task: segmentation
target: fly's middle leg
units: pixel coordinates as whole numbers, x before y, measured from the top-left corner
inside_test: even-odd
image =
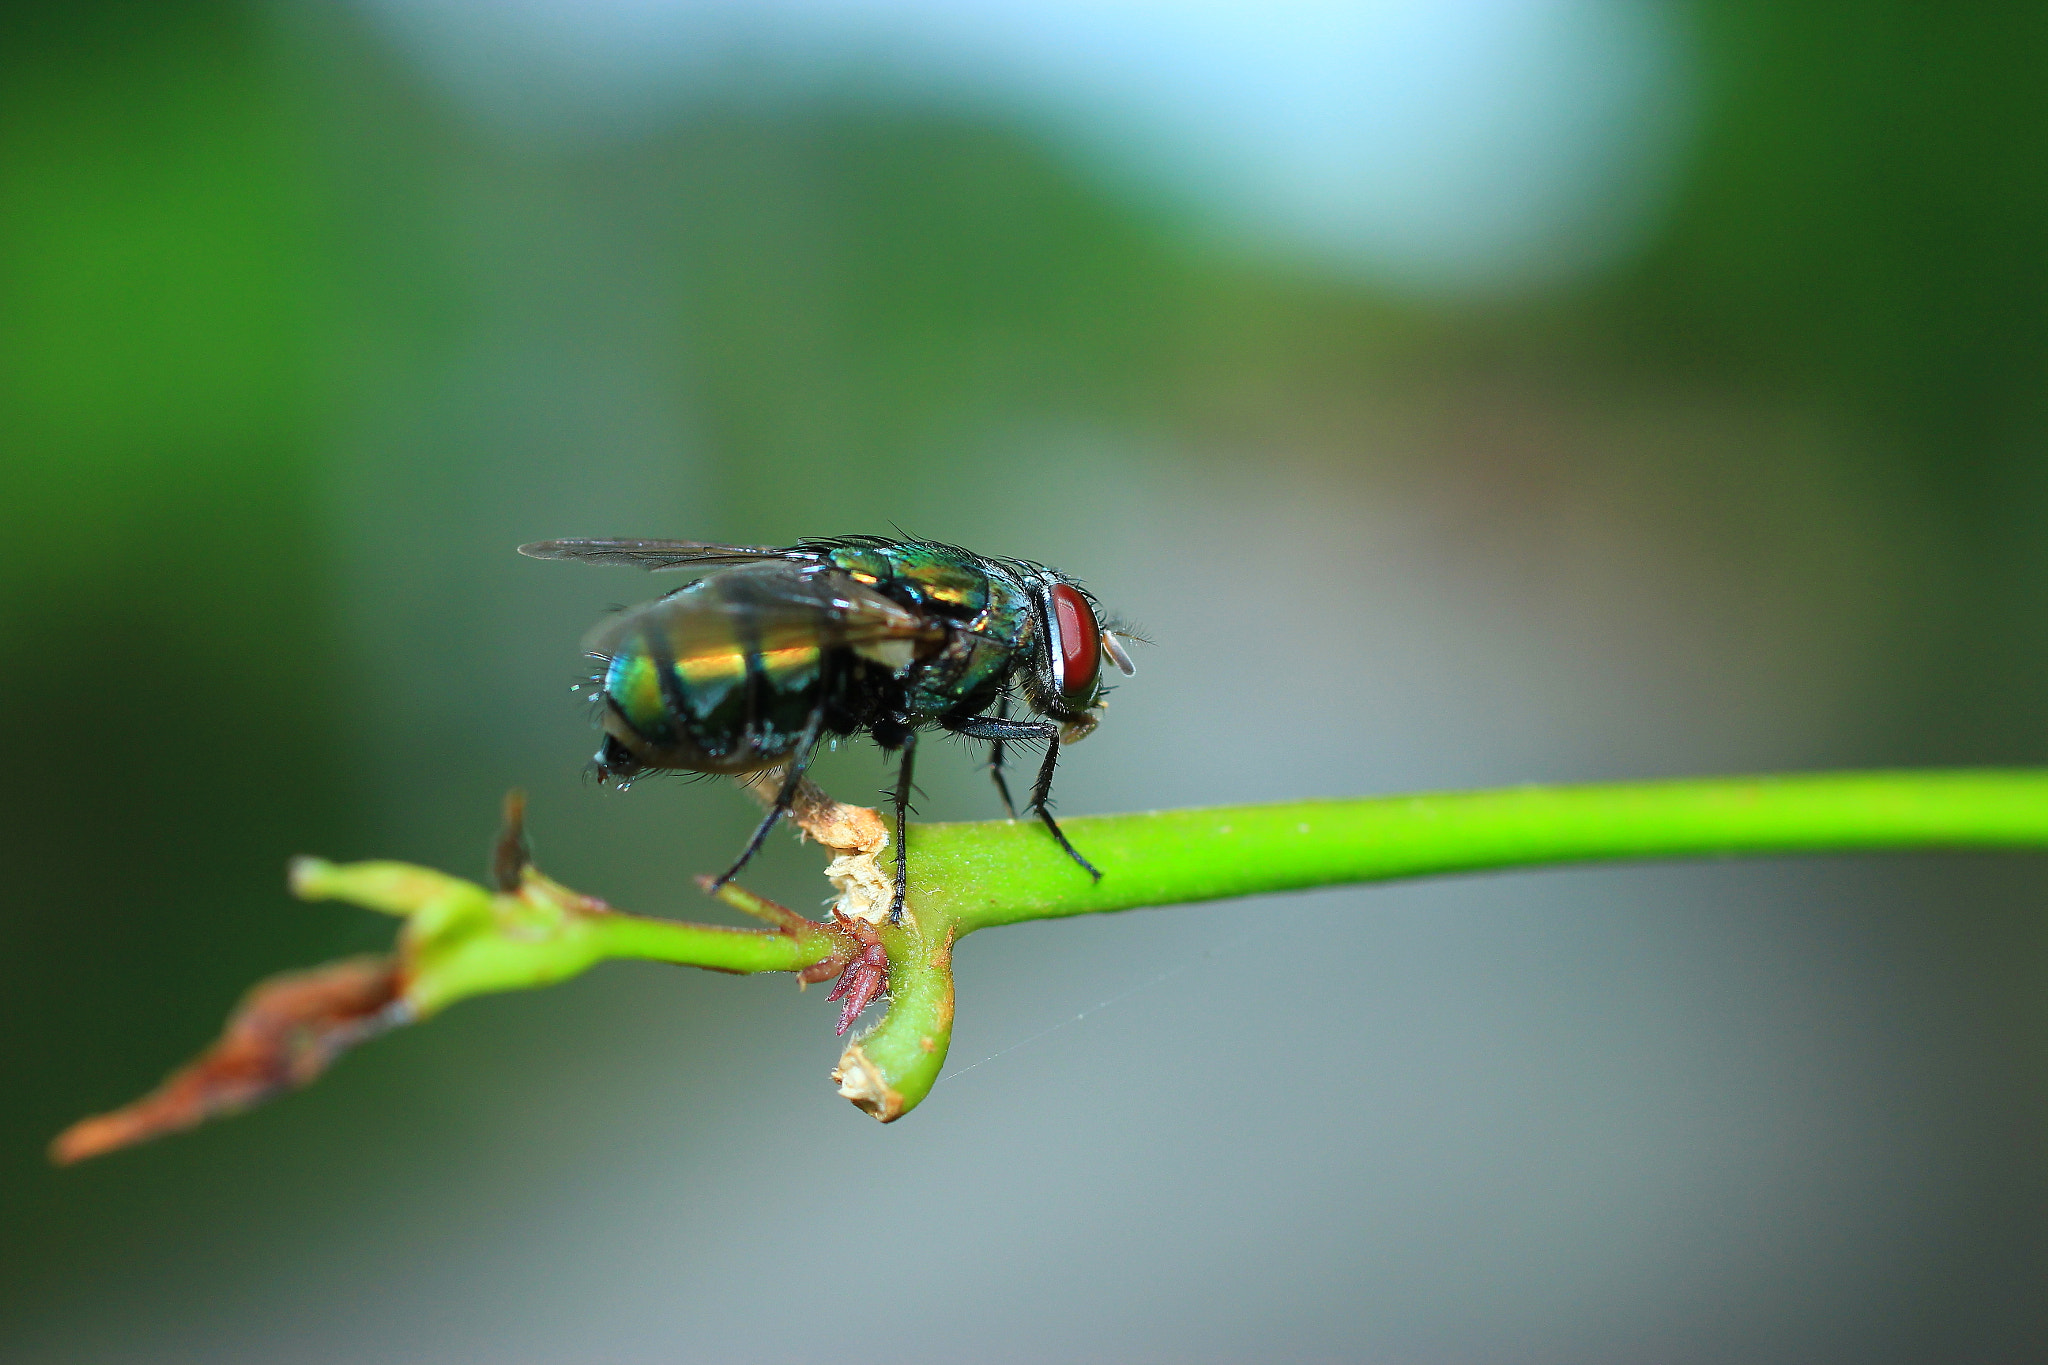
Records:
[[[1017,812],[1004,773],[1006,750],[1006,740],[1000,736],[989,740],[990,746],[989,762],[991,776],[1008,819],[1016,820]],[[1007,722],[1010,699],[1006,693],[998,698],[995,713],[996,722]]]

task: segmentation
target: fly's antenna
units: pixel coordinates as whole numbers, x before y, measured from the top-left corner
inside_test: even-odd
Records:
[[[1134,620],[1120,615],[1102,616],[1099,621],[1100,629],[1115,632],[1121,640],[1127,643],[1135,643],[1152,646],[1157,642],[1147,634],[1144,627]]]
[[[1124,677],[1134,676],[1136,668],[1125,646],[1128,642],[1151,646],[1155,641],[1137,631],[1133,624],[1121,618],[1112,618],[1100,625],[1101,651]]]

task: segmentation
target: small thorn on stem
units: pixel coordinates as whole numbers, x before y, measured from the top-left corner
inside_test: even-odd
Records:
[[[504,799],[501,829],[493,849],[492,872],[496,889],[506,894],[520,890],[525,871],[532,863],[530,848],[525,838],[524,823],[526,797],[524,791],[516,788],[507,792]]]
[[[835,917],[844,931],[853,939],[856,950],[839,974],[839,981],[827,999],[843,1001],[841,1017],[835,1032],[842,1036],[868,1006],[888,992],[888,955],[875,926],[835,911]],[[816,971],[828,964],[822,963],[809,970]],[[823,976],[810,979],[823,980]]]

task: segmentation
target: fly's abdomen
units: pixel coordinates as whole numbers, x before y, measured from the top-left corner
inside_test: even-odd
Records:
[[[794,752],[823,691],[827,621],[805,612],[768,612],[751,599],[749,575],[739,572],[710,579],[613,620],[592,643],[592,652],[604,661],[601,683],[606,729],[643,766],[732,773],[751,771],[784,760]]]

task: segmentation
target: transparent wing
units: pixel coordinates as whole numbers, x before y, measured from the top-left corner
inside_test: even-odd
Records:
[[[517,548],[520,554],[537,559],[566,560],[634,566],[651,571],[675,569],[708,568],[759,563],[766,561],[817,562],[817,552],[799,547],[760,547],[661,539],[565,539],[528,543]]]
[[[795,564],[761,564],[716,574],[682,591],[629,610],[599,626],[586,641],[587,653],[608,658],[633,638],[658,638],[674,658],[683,659],[742,650],[775,653],[842,646],[893,668],[908,667],[921,646],[944,640],[946,626],[858,583],[839,571]]]

